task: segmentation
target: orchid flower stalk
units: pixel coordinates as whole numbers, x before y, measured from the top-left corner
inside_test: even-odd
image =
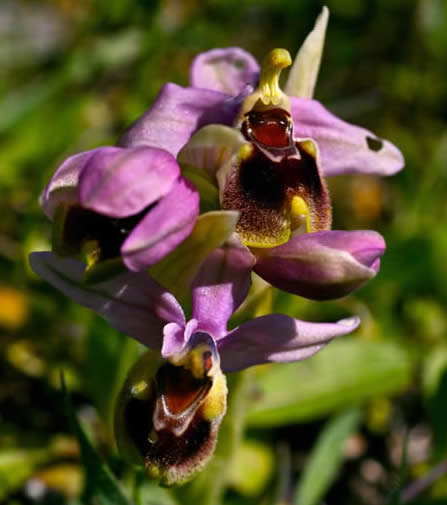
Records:
[[[165,84],[153,106],[122,135],[117,146],[106,146],[72,156],[59,167],[43,193],[41,202],[47,216],[53,220],[53,252],[32,253],[30,261],[34,271],[76,302],[95,311],[116,328],[148,348],[132,368],[120,394],[115,421],[118,446],[127,459],[144,467],[147,474],[166,485],[181,484],[192,478],[211,459],[227,403],[226,374],[264,363],[299,361],[311,357],[336,337],[351,333],[359,324],[357,316],[332,323],[311,323],[280,314],[265,314],[230,329],[229,321],[248,295],[253,271],[274,287],[315,300],[343,297],[376,275],[386,244],[375,231],[331,231],[332,210],[326,177],[348,173],[393,174],[404,166],[399,149],[365,129],[343,122],[313,98],[329,14],[325,7],[315,25],[293,61],[286,49],[273,49],[259,65],[251,55],[239,48],[215,49],[197,56],[191,68],[191,86],[184,88],[171,83]],[[280,86],[280,72],[292,65],[283,91]],[[87,264],[71,258],[81,253]]]

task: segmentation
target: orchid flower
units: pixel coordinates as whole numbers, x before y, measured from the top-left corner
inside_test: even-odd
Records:
[[[53,232],[53,251],[63,257],[83,252],[88,260],[84,279],[91,281],[120,270],[123,261],[130,270],[141,270],[157,262],[176,247],[191,232],[199,211],[199,197],[194,185],[180,175],[180,169],[174,157],[167,151],[152,147],[141,147],[127,148],[106,146],[71,156],[58,168],[41,196],[41,204],[47,216],[54,221]]]
[[[118,445],[124,455],[133,462],[145,466],[148,475],[160,479],[163,484],[178,484],[186,481],[205,465],[214,451],[219,425],[225,412],[227,391],[224,373],[236,371],[259,364],[271,362],[291,362],[308,358],[328,344],[333,338],[350,333],[359,325],[359,319],[354,317],[333,323],[310,323],[279,314],[267,315],[253,319],[229,331],[227,322],[245,298],[250,286],[253,257],[236,237],[214,250],[202,264],[191,284],[192,310],[189,322],[175,297],[159,285],[145,272],[125,272],[95,284],[83,284],[84,265],[73,259],[59,257],[49,252],[33,253],[29,260],[34,271],[66,295],[101,315],[114,327],[137,340],[150,349],[134,365],[122,390],[116,412],[116,432]]]
[[[283,92],[279,85],[279,73],[293,62],[285,49],[272,50],[264,60],[261,68],[250,54],[239,48],[215,49],[197,56],[192,65],[190,75],[191,87],[185,88],[166,83],[152,108],[132,125],[121,139],[119,144],[127,147],[159,146],[175,155],[182,168],[183,175],[193,181],[201,194],[201,211],[220,209],[238,211],[240,215],[236,229],[240,238],[256,258],[254,271],[273,285],[292,293],[315,299],[327,299],[345,295],[376,275],[385,246],[383,238],[374,231],[331,231],[331,203],[324,177],[350,173],[390,175],[403,168],[403,156],[394,145],[363,128],[346,123],[332,114],[312,97],[319,69],[328,19],[328,11],[325,6],[313,29],[304,42],[295,59]]]

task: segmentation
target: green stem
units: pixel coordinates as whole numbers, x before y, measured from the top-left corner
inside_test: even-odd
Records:
[[[139,470],[135,472],[134,479],[133,500],[135,504],[136,505],[144,505],[143,497],[143,493],[142,491],[144,482],[146,478],[144,473],[140,470]]]
[[[220,428],[219,438],[214,456],[204,471],[197,476],[193,481],[174,491],[179,502],[183,505],[220,505],[227,480],[227,475],[230,468],[232,456],[242,437],[248,393],[249,393],[251,370],[228,374],[227,379],[229,392],[227,412]]]

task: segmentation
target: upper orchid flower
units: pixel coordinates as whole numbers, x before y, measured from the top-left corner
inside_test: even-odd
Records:
[[[150,147],[123,148],[119,147],[101,147],[69,157],[57,170],[42,194],[41,202],[47,216],[54,221],[53,232],[53,252],[63,256],[84,252],[87,259],[86,279],[90,281],[113,272],[124,263],[130,270],[141,270],[158,261],[176,247],[192,230],[199,211],[198,194],[193,185],[180,175],[180,169],[174,157],[168,152],[161,149]]]
[[[305,359],[316,353],[335,337],[350,333],[358,326],[359,320],[355,317],[332,323],[310,323],[279,314],[262,316],[242,324],[231,330],[227,329],[228,320],[244,299],[250,286],[250,274],[254,258],[238,240],[232,240],[213,251],[203,263],[193,280],[191,290],[192,305],[191,318],[187,323],[183,310],[175,298],[145,273],[126,272],[96,284],[83,285],[83,264],[71,259],[60,258],[48,252],[31,254],[30,260],[33,270],[64,293],[79,303],[94,310],[109,321],[113,326],[152,349],[135,363],[121,394],[116,417],[116,429],[118,445],[124,454],[134,462],[144,465],[149,475],[160,479],[165,484],[182,483],[203,467],[213,453],[219,425],[225,412],[227,391],[224,372],[230,372],[266,362],[289,362]]]
[[[403,157],[396,147],[365,129],[347,123],[337,118],[312,98],[321,58],[329,12],[325,7],[314,28],[305,41],[295,59],[283,92],[279,86],[280,71],[292,63],[289,53],[281,49],[274,50],[265,57],[261,70],[251,55],[238,48],[216,49],[200,55],[194,61],[191,70],[191,87],[185,89],[168,83],[160,94],[154,106],[130,128],[120,141],[124,146],[142,146],[161,145],[177,157],[184,175],[195,183],[201,194],[201,211],[217,209],[236,210],[241,214],[236,230],[244,244],[249,247],[256,258],[255,272],[275,286],[309,298],[322,299],[343,296],[376,275],[386,245],[379,234],[369,231],[331,231],[331,204],[324,177],[346,173],[393,174],[403,167]]]

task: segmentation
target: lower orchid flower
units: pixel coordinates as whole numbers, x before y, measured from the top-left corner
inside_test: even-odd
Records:
[[[357,316],[334,323],[310,323],[280,314],[272,314],[253,319],[229,330],[227,322],[248,294],[253,257],[236,238],[212,251],[196,273],[191,286],[192,311],[189,322],[176,298],[145,273],[126,272],[104,281],[86,286],[83,282],[84,265],[76,260],[58,257],[49,252],[33,253],[29,259],[35,272],[77,302],[97,312],[119,330],[136,339],[150,349],[136,363],[129,374],[119,398],[116,413],[116,434],[118,446],[126,458],[145,467],[147,474],[167,485],[184,483],[203,467],[213,454],[221,421],[225,413],[227,392],[225,374],[259,364],[271,362],[290,362],[306,359],[320,350],[336,337],[352,332],[360,324]]]
[[[121,268],[122,263],[131,270],[141,270],[157,262],[176,247],[191,232],[199,211],[198,194],[194,186],[181,175],[179,167],[174,157],[166,151],[151,147],[124,148],[120,147],[100,147],[68,158],[55,173],[43,193],[40,201],[46,214],[53,222],[53,251],[62,256],[84,253],[87,260],[85,279],[91,281],[114,273]]]
[[[236,229],[240,238],[256,257],[255,272],[273,285],[290,292],[314,299],[327,299],[346,295],[376,275],[385,246],[383,238],[374,231],[331,231],[331,203],[324,177],[341,174],[356,173],[391,175],[403,167],[403,157],[396,147],[365,129],[349,124],[334,116],[312,97],[318,73],[328,18],[328,9],[324,8],[313,30],[305,40],[294,62],[283,92],[279,86],[280,71],[292,63],[289,53],[282,49],[274,50],[265,57],[261,70],[253,57],[239,48],[215,49],[197,56],[191,68],[191,87],[185,89],[169,83],[164,87],[153,107],[129,129],[119,142],[125,146],[162,146],[176,156],[182,168],[183,175],[193,181],[200,191],[202,211],[219,209],[236,210],[241,215]]]

